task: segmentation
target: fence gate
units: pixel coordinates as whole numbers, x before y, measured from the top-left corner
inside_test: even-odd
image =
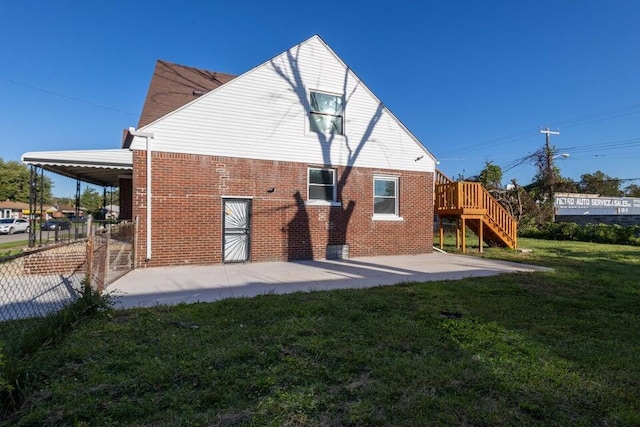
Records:
[[[107,286],[134,268],[134,242],[136,230],[136,226],[134,222],[123,222],[118,224],[106,224],[101,227],[97,227],[93,228],[94,232],[90,234],[88,245],[89,269],[88,273],[91,278],[91,282],[95,289],[99,291],[104,291]]]

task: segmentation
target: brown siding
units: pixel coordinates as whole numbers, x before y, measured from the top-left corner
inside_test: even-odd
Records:
[[[133,214],[139,217],[139,229],[137,266],[157,266],[195,264],[216,264],[222,262],[222,196],[228,196],[252,198],[252,228],[251,261],[276,261],[296,259],[324,258],[328,244],[349,244],[350,257],[363,256],[428,253],[432,251],[433,239],[433,173],[337,167],[337,177],[347,182],[341,189],[342,207],[305,206],[304,202],[307,198],[307,166],[319,166],[296,163],[156,152],[152,156],[153,234],[151,262],[145,262],[146,226],[146,152],[135,150],[134,155],[133,200]],[[375,174],[399,176],[400,221],[373,221],[373,178]],[[270,187],[276,187],[273,193],[266,192]]]

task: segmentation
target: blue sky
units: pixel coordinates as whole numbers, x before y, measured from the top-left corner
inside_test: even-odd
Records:
[[[518,161],[542,147],[545,139],[537,130],[546,126],[561,130],[551,143],[571,157],[556,162],[564,176],[578,180],[582,174],[599,170],[621,179],[640,178],[640,24],[640,2],[631,0],[449,1],[324,1],[319,3],[295,1],[122,1],[96,2],[91,1],[0,1],[0,156],[5,160],[17,160],[28,151],[120,148],[122,128],[136,125],[156,59],[238,75],[318,33],[370,88],[440,161],[440,170],[453,177],[475,175],[488,160],[506,169],[504,184],[515,178],[522,184],[529,183],[535,172],[532,163]],[[67,196],[75,193],[75,181],[54,177],[54,195]]]

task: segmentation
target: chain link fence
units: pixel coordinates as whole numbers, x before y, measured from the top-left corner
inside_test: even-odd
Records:
[[[0,302],[2,309],[0,313],[0,321],[15,320],[33,317],[42,317],[67,305],[77,299],[77,292],[84,277],[84,272],[86,268],[86,243],[84,239],[76,242],[59,244],[22,253],[0,260]]]
[[[99,227],[88,238],[88,266],[87,274],[91,281],[92,285],[98,292],[103,292],[107,286],[134,268],[134,254],[136,230],[136,224],[132,222],[124,222],[117,224],[109,224]]]
[[[92,287],[99,292],[103,292],[108,285],[133,269],[136,229],[136,222],[124,222],[117,224],[108,224],[89,221],[84,227],[84,235],[74,240],[63,241],[70,238],[72,230],[63,235],[59,234],[51,242],[36,249],[25,249],[21,253],[0,259],[0,340],[4,339],[4,332],[12,328],[28,327],[29,322],[23,322],[24,319],[42,318],[65,307],[78,299],[85,280],[89,279]]]

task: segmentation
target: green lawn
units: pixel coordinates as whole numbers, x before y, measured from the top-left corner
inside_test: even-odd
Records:
[[[546,273],[523,273],[463,280],[408,284],[370,289],[273,295],[203,304],[118,311],[86,322],[28,359],[30,389],[20,411],[4,421],[8,425],[210,425],[395,425],[640,425],[640,247],[521,239],[520,246],[534,250],[528,254],[489,248],[483,256],[546,265],[556,270]]]
[[[11,256],[22,252],[23,248],[27,247],[28,243],[28,238],[24,241],[20,241],[8,242],[0,243],[0,258]]]

